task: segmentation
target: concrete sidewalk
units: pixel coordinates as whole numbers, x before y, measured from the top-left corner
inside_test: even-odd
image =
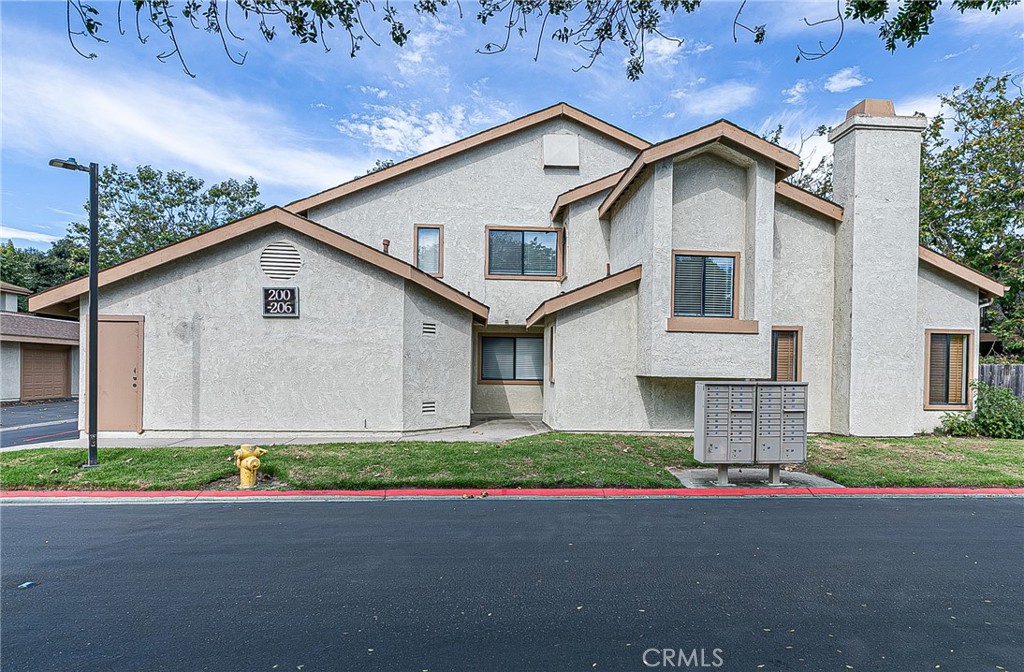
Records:
[[[192,438],[185,436],[166,436],[128,435],[121,437],[101,437],[98,442],[99,448],[166,447],[210,447],[248,443],[260,445],[308,445],[322,443],[349,443],[429,441],[462,442],[500,442],[522,437],[541,434],[552,430],[538,418],[504,418],[477,421],[469,426],[442,430],[410,433],[346,433],[298,435],[255,433],[244,438],[235,437],[214,437]],[[88,445],[86,437],[72,440],[4,448],[0,451],[40,448],[69,448],[84,449]]]

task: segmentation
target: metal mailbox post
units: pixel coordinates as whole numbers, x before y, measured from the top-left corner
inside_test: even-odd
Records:
[[[768,464],[772,484],[779,484],[779,465],[783,463],[803,463],[806,457],[807,382],[755,382],[697,381],[696,386],[694,457],[701,462],[719,465],[719,484],[728,483],[728,465],[755,464]]]

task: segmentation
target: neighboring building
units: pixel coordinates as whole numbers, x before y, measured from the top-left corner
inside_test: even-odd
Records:
[[[654,145],[562,103],[279,208],[274,208],[101,272],[101,431],[248,437],[408,431],[465,425],[475,416],[536,415],[556,430],[688,431],[693,429],[694,382],[699,379],[797,379],[809,382],[809,430],[864,435],[907,435],[934,427],[945,410],[970,408],[978,345],[979,300],[1003,294],[1000,283],[918,246],[919,149],[925,118],[896,116],[889,101],[864,101],[829,136],[835,147],[835,204],[782,182],[800,166],[798,156],[724,120]],[[60,315],[87,314],[86,282],[79,280],[30,297],[29,308]]]
[[[79,381],[78,350],[79,325],[74,321],[36,316],[18,312],[18,297],[31,294],[28,289],[0,281],[0,401],[27,401],[78,396]]]

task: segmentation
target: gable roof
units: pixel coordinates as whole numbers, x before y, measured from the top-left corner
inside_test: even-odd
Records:
[[[614,186],[626,171],[622,170],[597,179],[574,188],[561,194],[557,197],[550,214],[550,219],[555,222],[561,215],[564,208],[570,204],[610,188]]]
[[[30,295],[32,290],[6,282],[0,281],[0,291],[20,295]]]
[[[305,214],[312,208],[335,200],[458,154],[550,120],[558,118],[568,118],[637,151],[650,147],[650,143],[617,127],[564,103],[560,102],[554,105],[408,159],[288,204],[285,209],[298,214]]]
[[[770,142],[723,119],[690,132],[651,146],[641,152],[634,160],[599,207],[599,218],[605,218],[636,177],[648,166],[656,162],[711,143],[720,142],[727,145],[737,145],[775,162],[778,181],[798,170],[800,160],[797,154]]]
[[[528,329],[547,316],[569,307],[586,301],[634,282],[638,282],[642,275],[642,265],[637,265],[564,293],[542,302],[525,321]]]
[[[490,310],[487,306],[407,263],[338,232],[276,206],[245,218],[227,224],[101,271],[98,278],[100,287],[119,281],[221,243],[226,242],[270,225],[280,225],[303,234],[411,282],[471,312],[476,320],[486,322]],[[88,277],[82,277],[28,297],[30,311],[63,314],[67,311],[60,305],[75,300],[88,291]]]
[[[946,257],[924,246],[919,246],[919,261],[950,274],[966,282],[979,288],[982,294],[994,298],[1003,296],[1007,288],[998,281],[967,266]]]

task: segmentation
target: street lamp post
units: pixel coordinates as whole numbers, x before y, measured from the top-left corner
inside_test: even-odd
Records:
[[[89,254],[89,312],[87,333],[88,359],[88,461],[83,467],[98,467],[97,446],[98,402],[98,224],[99,213],[98,190],[99,167],[97,163],[91,163],[87,166],[80,164],[73,158],[65,159],[53,159],[48,162],[50,166],[89,173],[90,181]]]

